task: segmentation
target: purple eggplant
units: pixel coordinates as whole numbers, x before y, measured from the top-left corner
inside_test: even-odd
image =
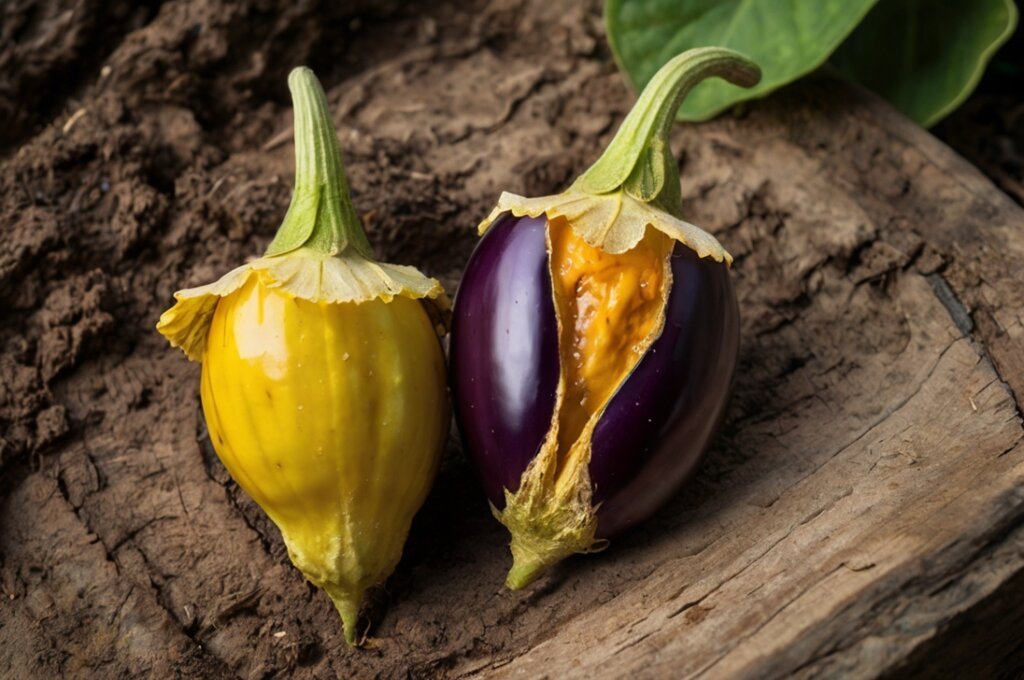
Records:
[[[739,54],[720,48],[701,48],[675,57],[653,78],[601,158],[562,194],[528,199],[505,193],[480,229],[484,235],[468,263],[454,304],[450,350],[451,384],[458,427],[497,518],[510,530],[514,563],[506,582],[511,588],[522,588],[569,554],[588,551],[645,518],[670,498],[693,472],[714,437],[726,407],[738,355],[739,315],[729,272],[730,256],[712,236],[682,220],[678,171],[666,139],[685,91],[713,74],[747,87],[758,82],[759,69]]]
[[[488,232],[478,244],[463,275],[461,289],[468,293],[459,297],[458,319],[453,318],[452,344],[451,385],[458,385],[460,433],[478,468],[486,495],[496,507],[504,508],[504,489],[517,490],[524,470],[536,454],[551,424],[559,376],[557,332],[546,246],[546,219],[545,218],[506,218]]]

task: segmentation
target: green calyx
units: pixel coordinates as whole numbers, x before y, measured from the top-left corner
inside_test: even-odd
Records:
[[[588,552],[595,543],[597,520],[595,511],[590,502],[589,477],[584,476],[579,482],[562,491],[548,488],[543,483],[543,479],[528,475],[523,478],[519,494],[512,494],[506,490],[506,508],[500,513],[492,507],[493,514],[511,533],[510,549],[513,557],[513,565],[507,575],[506,586],[513,590],[519,590],[531,584],[553,566],[573,554]]]
[[[599,195],[621,190],[641,202],[655,205],[670,214],[679,217],[681,210],[678,168],[669,146],[669,136],[677,111],[688,92],[702,80],[716,75],[736,85],[750,87],[760,82],[761,72],[757,65],[737,52],[721,47],[708,47],[688,50],[666,63],[649,82],[615,136],[600,158],[576,180],[570,190]]]
[[[323,89],[312,71],[305,67],[298,67],[289,74],[288,83],[293,100],[296,171],[294,188],[288,211],[275,237],[264,254],[269,257],[285,254],[302,247],[328,255],[336,255],[351,247],[365,258],[372,259],[372,251],[360,221],[352,205],[339,145]]]

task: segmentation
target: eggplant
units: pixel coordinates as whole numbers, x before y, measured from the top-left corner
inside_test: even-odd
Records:
[[[351,198],[341,153],[325,94],[312,70],[298,66],[287,79],[293,100],[296,168],[292,202],[264,256],[242,264],[212,283],[175,292],[176,303],[161,315],[156,330],[201,366],[200,395],[210,442],[231,476],[280,530],[290,560],[308,580],[328,595],[340,616],[345,639],[353,647],[358,641],[357,617],[365,592],[395,571],[413,520],[437,476],[450,424],[441,326],[434,323],[448,308],[441,284],[412,267],[376,261]]]
[[[561,194],[529,199],[505,193],[480,229],[483,236],[470,258],[455,299],[450,342],[450,380],[457,426],[496,517],[509,529],[514,563],[505,584],[521,589],[571,553],[596,551],[610,538],[650,516],[676,492],[696,468],[717,432],[727,405],[738,357],[739,311],[729,272],[731,258],[714,237],[682,220],[678,170],[667,141],[674,115],[689,88],[713,74],[748,87],[760,78],[758,67],[737,53],[720,48],[703,48],[680,54],[656,74],[600,159]]]

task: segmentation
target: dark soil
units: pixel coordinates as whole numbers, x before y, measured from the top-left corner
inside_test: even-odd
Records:
[[[659,551],[659,532],[717,483],[713,472],[648,528],[625,538],[596,579],[576,559],[527,596],[502,591],[507,535],[493,519],[455,440],[450,443],[438,485],[417,521],[397,574],[371,596],[363,616],[370,638],[362,652],[346,648],[334,608],[291,567],[276,529],[230,479],[209,447],[198,410],[198,370],[153,329],[177,288],[206,282],[264,249],[288,206],[292,165],[286,73],[300,63],[317,70],[335,113],[356,204],[381,259],[412,264],[441,279],[451,293],[476,239],[474,227],[503,189],[537,195],[559,189],[589,162],[633,100],[604,46],[599,3],[496,0],[467,2],[274,2],[266,0],[187,0],[128,2],[16,0],[0,8],[0,217],[5,244],[0,254],[0,671],[4,677],[283,677],[424,676],[513,656],[547,638],[560,623],[615,596],[671,555]],[[1020,201],[1023,111],[1020,103],[986,92],[940,130]],[[785,367],[782,355],[745,362],[751,382]],[[754,420],[760,396],[740,387],[738,409]],[[628,555],[637,546],[648,549],[643,560]],[[768,314],[750,323],[772,326]]]

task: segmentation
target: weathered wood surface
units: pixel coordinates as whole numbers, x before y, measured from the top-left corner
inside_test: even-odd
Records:
[[[340,127],[356,198],[380,253],[442,276],[451,291],[474,241],[473,227],[502,189],[535,194],[555,191],[592,160],[632,101],[603,48],[596,7],[551,0],[392,10],[325,27],[305,5],[270,17],[254,3],[182,0],[166,3],[146,27],[128,32],[106,61],[111,72],[84,76],[79,99],[1,164],[0,199],[8,252],[0,257],[0,385],[4,445],[0,452],[0,676],[81,676],[324,677],[425,675],[523,677],[728,677],[925,675],[965,668],[982,677],[1019,668],[1024,624],[1024,276],[1024,212],[951,151],[869,95],[830,79],[804,83],[751,106],[743,116],[678,130],[687,218],[716,232],[736,258],[734,271],[744,319],[740,378],[723,435],[693,484],[651,521],[600,555],[575,558],[525,594],[500,589],[507,562],[504,530],[493,521],[454,443],[435,492],[419,517],[400,569],[366,608],[372,638],[364,651],[346,649],[332,607],[290,567],[277,533],[229,479],[204,442],[195,393],[198,372],[150,330],[174,288],[203,280],[263,248],[287,205],[291,160],[283,73],[307,60],[323,75]]]

